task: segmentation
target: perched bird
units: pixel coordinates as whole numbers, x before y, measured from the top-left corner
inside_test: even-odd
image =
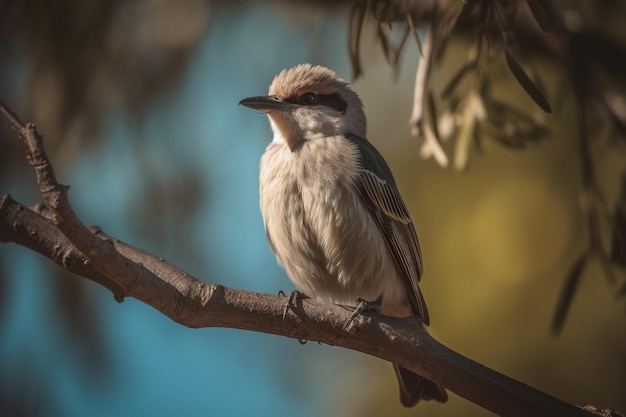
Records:
[[[269,86],[269,95],[246,98],[239,104],[267,113],[273,133],[273,140],[262,157],[260,165],[260,202],[267,238],[278,261],[290,278],[305,295],[325,301],[346,305],[355,305],[357,299],[372,301],[381,300],[380,313],[395,317],[418,316],[425,324],[429,324],[429,315],[418,283],[422,273],[422,262],[419,244],[410,215],[399,193],[390,169],[381,155],[366,138],[366,119],[360,98],[345,82],[325,67],[305,64],[280,72]],[[442,387],[406,369],[394,364],[400,387],[401,402],[406,407],[414,406],[420,399],[446,402],[447,394]]]

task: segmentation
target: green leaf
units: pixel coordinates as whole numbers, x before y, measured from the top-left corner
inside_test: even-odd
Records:
[[[512,73],[526,92],[544,112],[548,113],[552,112],[550,104],[538,88],[526,74],[522,68],[508,51],[505,51],[505,56],[507,64]]]

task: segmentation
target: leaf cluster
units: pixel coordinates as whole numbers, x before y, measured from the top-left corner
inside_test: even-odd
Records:
[[[618,2],[579,2],[524,0],[476,0],[427,2],[406,0],[369,0],[354,3],[350,16],[349,52],[355,78],[363,72],[360,60],[360,44],[365,21],[373,21],[382,51],[390,65],[397,68],[400,57],[410,37],[416,39],[422,55],[419,64],[428,76],[417,77],[413,119],[413,132],[424,137],[422,156],[435,158],[442,166],[448,165],[444,148],[454,141],[454,168],[466,170],[471,148],[482,150],[482,141],[489,138],[508,148],[521,149],[551,135],[544,122],[554,110],[561,111],[565,100],[575,101],[577,136],[572,142],[581,159],[581,205],[588,231],[588,247],[569,268],[555,314],[553,330],[560,330],[585,267],[592,258],[599,260],[605,275],[616,288],[617,296],[626,297],[626,168],[622,167],[621,190],[613,200],[606,196],[610,193],[597,177],[600,160],[597,148],[619,151],[625,167],[624,146],[626,142],[626,61],[626,48],[620,39],[625,36],[618,29],[608,29],[606,23],[625,15],[626,7]],[[467,46],[467,57],[446,81],[430,76],[430,67],[445,66],[458,59],[446,58],[450,44]],[[521,89],[534,105],[522,106],[502,98],[503,83],[506,90]],[[535,66],[561,72],[556,88],[547,89]],[[433,43],[424,49],[419,35]],[[503,67],[508,70],[504,80],[500,75]],[[606,136],[598,134],[608,127]]]

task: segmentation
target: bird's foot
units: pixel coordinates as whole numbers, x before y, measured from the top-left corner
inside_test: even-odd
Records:
[[[352,325],[355,320],[364,313],[369,311],[380,312],[383,296],[382,298],[382,294],[377,300],[373,301],[369,301],[361,298],[357,298],[357,304],[352,314],[343,326],[343,330],[352,333],[351,328],[353,327]]]
[[[288,311],[294,308],[298,299],[305,299],[310,298],[300,291],[296,290],[291,291],[287,296],[284,291],[280,290],[278,293],[279,296],[283,296],[288,297],[288,299],[282,315],[283,321],[286,318]]]
[[[279,296],[288,297],[287,302],[283,311],[283,316],[282,314],[283,322],[286,318],[289,310],[293,310],[295,312],[296,303],[298,299],[306,299],[310,298],[305,294],[300,291],[296,290],[291,291],[287,296],[284,291],[280,290],[278,293]],[[297,338],[298,342],[303,345],[307,343],[307,340],[303,338]],[[301,321],[296,314],[296,321],[301,322]]]

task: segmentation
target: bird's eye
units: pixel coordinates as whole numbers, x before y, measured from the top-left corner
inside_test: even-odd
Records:
[[[313,93],[306,93],[300,97],[300,102],[305,105],[312,105],[316,103],[317,101],[317,96]]]

